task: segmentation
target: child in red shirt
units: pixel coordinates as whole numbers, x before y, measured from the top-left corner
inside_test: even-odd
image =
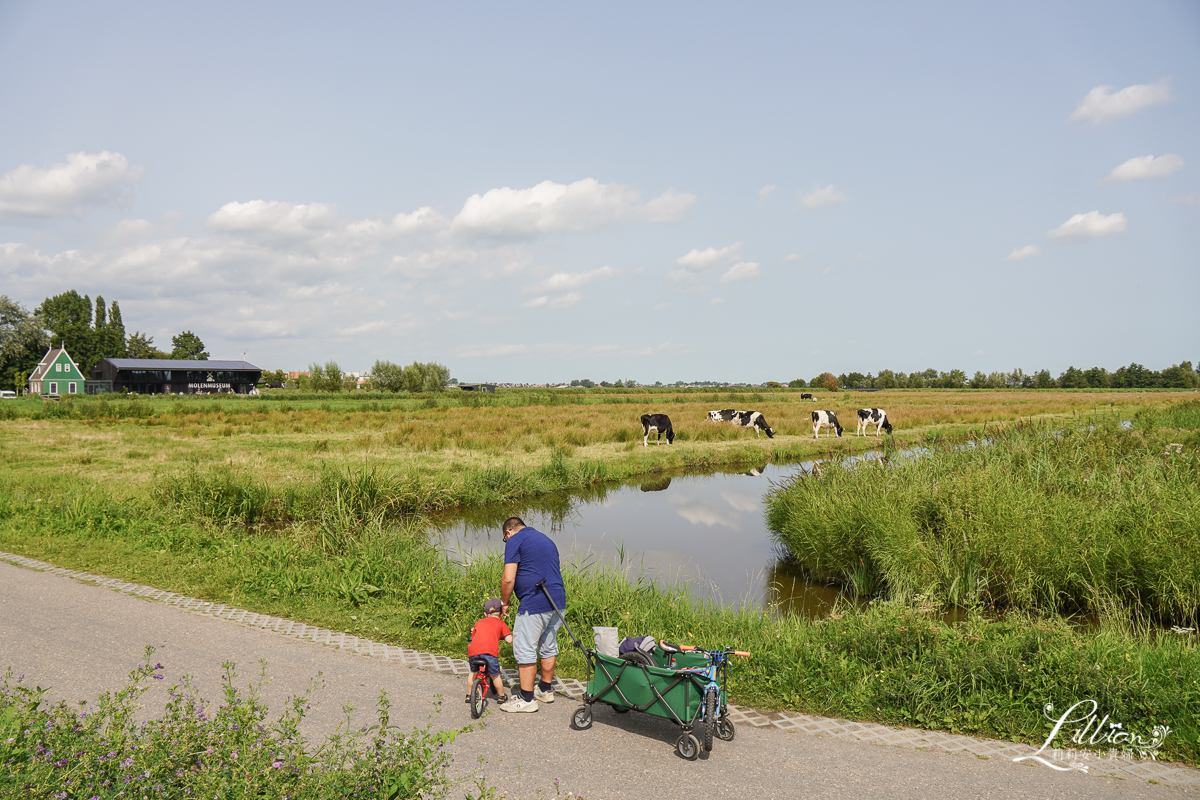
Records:
[[[487,662],[487,673],[492,680],[497,696],[497,702],[502,704],[507,700],[500,677],[500,668],[498,660],[499,650],[499,641],[502,637],[505,642],[511,644],[513,640],[512,632],[501,618],[502,605],[499,598],[490,598],[484,605],[484,617],[476,623],[471,632],[471,639],[468,649],[468,658],[475,656],[483,656]],[[468,678],[466,702],[470,703],[470,693],[476,673],[470,673]]]

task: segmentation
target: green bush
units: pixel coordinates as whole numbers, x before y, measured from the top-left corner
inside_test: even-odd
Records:
[[[237,687],[233,663],[224,664],[224,703],[212,709],[186,678],[171,688],[163,715],[143,723],[136,722],[137,700],[147,689],[146,681],[162,678],[162,664],[151,664],[152,648],[147,648],[146,661],[131,673],[128,685],[116,692],[102,694],[95,708],[78,710],[64,702],[46,707],[42,701],[47,690],[29,687],[7,670],[0,687],[0,796],[36,798],[65,797],[107,798],[128,797],[326,798],[335,797],[446,797],[453,785],[445,773],[451,757],[443,747],[468,728],[433,734],[428,727],[405,734],[389,724],[389,702],[385,693],[379,697],[377,724],[350,732],[348,722],[316,749],[307,747],[297,728],[308,707],[312,690],[294,699],[278,719],[271,721],[259,695],[264,676],[244,692]],[[480,781],[476,786],[480,797],[490,794]]]

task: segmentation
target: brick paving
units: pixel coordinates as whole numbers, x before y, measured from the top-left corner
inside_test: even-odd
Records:
[[[463,676],[468,672],[467,661],[386,644],[346,633],[177,594],[147,586],[60,567],[18,555],[0,552],[0,560],[122,592],[192,611],[350,651],[360,655],[442,673]],[[848,739],[885,746],[934,752],[963,753],[986,759],[1013,759],[1032,756],[1038,751],[1031,745],[947,733],[822,717],[789,711],[767,712],[729,705],[730,718],[737,724],[814,736]],[[1073,768],[1092,775],[1129,779],[1200,790],[1200,769],[1181,764],[1124,758],[1097,758],[1096,753],[1080,754]],[[575,699],[581,699],[586,684],[575,679],[556,679],[558,692]],[[501,670],[506,683],[516,683],[517,671],[505,668]],[[1066,766],[1061,754],[1056,763]]]

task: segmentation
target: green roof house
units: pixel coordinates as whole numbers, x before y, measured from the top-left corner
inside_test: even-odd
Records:
[[[30,393],[45,396],[54,396],[83,394],[85,389],[85,379],[78,367],[64,348],[51,348],[45,355],[30,376],[28,384]]]

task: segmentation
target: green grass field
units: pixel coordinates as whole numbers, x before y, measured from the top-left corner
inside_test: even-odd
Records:
[[[1000,425],[1060,431],[1092,424],[1086,415],[1137,420],[1131,437],[1181,444],[1182,458],[1195,459],[1196,441],[1175,435],[1192,424],[1191,395],[1104,392],[897,392],[835,395],[835,402],[801,403],[797,393],[747,394],[634,391],[620,394],[582,393],[541,403],[547,392],[516,392],[491,398],[316,398],[309,400],[215,398],[84,400],[69,405],[8,401],[0,425],[0,549],[433,652],[462,657],[480,602],[496,590],[501,566],[495,556],[463,565],[451,564],[428,540],[422,512],[703,466],[840,456],[883,446],[873,437],[813,441],[806,417],[814,406],[846,414],[861,406],[883,406],[898,426],[888,452],[914,446],[942,448]],[[1001,614],[973,614],[963,624],[947,625],[940,616],[943,598],[912,591],[816,622],[754,609],[720,608],[690,600],[686,590],[588,564],[567,568],[571,623],[584,632],[596,623],[702,646],[734,645],[755,654],[734,671],[731,688],[734,703],[941,729],[1039,743],[1048,731],[1041,708],[1089,698],[1129,727],[1173,726],[1164,756],[1200,762],[1200,662],[1195,635],[1155,632],[1126,603],[1105,607],[1099,631],[1078,631],[1046,605],[1009,603]],[[774,440],[702,420],[709,407],[760,409],[778,433]],[[673,446],[642,448],[637,417],[647,411],[670,413],[680,436]],[[562,674],[581,676],[584,663],[563,636]],[[935,481],[937,491],[907,488],[917,500],[964,496]],[[1149,465],[1129,481],[1153,478]],[[1117,459],[1114,480],[1126,480]]]

